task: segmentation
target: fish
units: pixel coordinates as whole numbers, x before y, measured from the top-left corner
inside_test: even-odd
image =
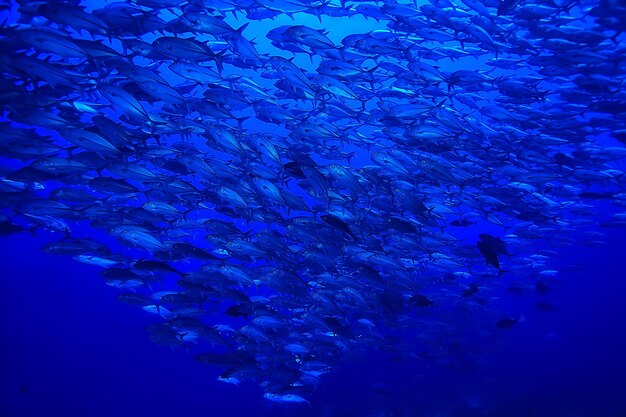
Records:
[[[434,305],[434,303],[432,300],[421,294],[415,294],[410,297],[409,302],[410,304],[415,306],[418,307],[429,307]]]
[[[522,315],[517,318],[509,317],[503,318],[498,320],[495,325],[498,329],[508,329],[516,325],[517,324],[525,321],[525,317]]]
[[[281,394],[265,393],[263,397],[269,400],[269,401],[283,403],[308,403],[308,400],[296,394]]]
[[[460,227],[467,227],[475,223],[470,221],[466,219],[456,219],[454,220],[453,220],[449,223],[451,226]]]
[[[480,240],[484,242],[494,253],[499,254],[505,255],[509,255],[508,251],[507,251],[505,243],[500,237],[496,237],[485,233],[479,235]]]
[[[0,233],[4,240],[49,238],[42,251],[98,267],[103,281],[117,290],[119,300],[153,314],[155,322],[147,328],[149,340],[177,349],[194,349],[197,361],[220,369],[218,380],[239,386],[254,381],[267,400],[278,404],[306,405],[327,374],[356,352],[384,351],[400,358],[415,358],[417,346],[424,361],[441,359],[442,349],[433,340],[454,340],[455,347],[443,361],[484,361],[490,350],[471,348],[477,327],[486,340],[497,339],[524,319],[493,301],[506,290],[543,297],[560,291],[552,280],[559,274],[556,249],[574,242],[603,245],[599,228],[626,228],[624,181],[626,115],[623,7],[613,2],[462,1],[433,0],[420,5],[411,2],[211,1],[209,10],[200,2],[140,0],[96,5],[77,0],[54,3],[24,0],[0,11],[14,13],[0,24],[0,102],[4,111],[0,118]],[[398,328],[421,339],[398,342]],[[537,309],[552,310],[552,302],[532,300]],[[606,218],[596,219],[599,207],[608,210]]]
[[[482,240],[477,242],[477,246],[481,254],[485,259],[488,264],[498,269],[499,275],[501,275],[503,271],[502,271],[498,257],[498,253],[485,241]]]
[[[9,220],[4,220],[0,221],[0,236],[2,236],[6,237],[11,235],[12,234],[23,232],[25,229],[16,224],[15,224]]]
[[[358,239],[357,238],[352,231],[348,225],[344,221],[337,217],[331,214],[326,214],[321,216],[322,220],[329,225],[334,228],[349,235],[354,239]]]

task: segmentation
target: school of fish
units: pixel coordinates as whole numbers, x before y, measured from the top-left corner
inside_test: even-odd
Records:
[[[626,152],[626,2],[622,0],[431,0],[427,2],[294,0],[135,0],[102,2],[17,0],[0,7],[6,18],[0,30],[0,55],[2,119],[0,123],[0,235],[43,229],[58,232],[59,239],[43,249],[100,267],[104,282],[120,289],[119,299],[159,316],[149,328],[150,339],[168,346],[193,348],[197,360],[221,370],[220,380],[234,384],[255,380],[271,402],[299,403],[343,357],[375,349],[436,361],[457,354],[466,334],[498,335],[524,319],[492,307],[492,294],[507,287],[534,294],[549,294],[559,275],[553,264],[562,244],[602,244],[601,227],[626,227],[626,197],[623,165]],[[609,205],[612,215],[602,219],[596,216],[597,205]]]

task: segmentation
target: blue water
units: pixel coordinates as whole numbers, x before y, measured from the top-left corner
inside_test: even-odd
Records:
[[[471,346],[487,354],[487,362],[461,369],[457,366],[420,361],[408,365],[381,354],[366,355],[324,377],[323,384],[311,399],[311,405],[293,408],[268,404],[254,385],[232,386],[215,381],[220,372],[198,364],[184,351],[163,347],[148,341],[143,326],[156,321],[148,314],[114,299],[118,291],[103,284],[97,268],[79,264],[68,258],[41,253],[40,245],[52,239],[24,235],[2,240],[0,302],[3,361],[0,366],[0,415],[9,417],[28,416],[175,416],[350,416],[496,416],[617,417],[626,416],[626,375],[624,318],[626,314],[623,250],[626,240],[622,233],[614,232],[609,234],[606,245],[601,247],[575,246],[561,251],[557,262],[564,267],[576,265],[581,269],[560,274],[558,287],[549,296],[501,294],[509,307],[522,309],[527,320],[492,344]],[[546,296],[559,306],[553,311],[540,311],[532,305]]]
[[[0,238],[0,417],[90,417],[171,416],[198,417],[281,416],[324,417],[626,417],[626,258],[626,229],[596,226],[624,208],[623,204],[606,199],[594,204],[590,230],[603,233],[600,243],[565,230],[562,237],[574,236],[571,245],[558,245],[549,240],[533,245],[510,245],[514,252],[504,265],[501,276],[480,260],[478,269],[491,274],[479,295],[483,305],[472,304],[472,313],[451,315],[445,302],[409,316],[409,320],[431,319],[425,326],[442,326],[443,339],[425,342],[434,349],[425,349],[414,341],[419,338],[420,325],[409,326],[403,335],[409,347],[395,352],[377,350],[373,342],[343,358],[306,395],[307,404],[277,404],[263,398],[265,391],[254,382],[244,381],[238,387],[217,381],[224,369],[204,365],[193,359],[198,351],[192,343],[181,349],[151,343],[146,327],[164,320],[116,299],[122,290],[104,284],[99,267],[79,263],[69,257],[48,254],[41,248],[64,237],[63,232],[53,232],[42,227]],[[296,21],[284,14],[270,21],[252,22],[245,34],[261,53],[278,54],[264,36],[269,28],[298,24],[328,29],[331,40],[338,44],[345,36],[381,28],[380,22],[358,16],[348,19],[296,14]],[[129,257],[139,259],[147,253],[110,237],[105,230],[91,228],[87,221],[67,220],[73,237],[93,237]],[[538,277],[525,274],[522,259],[539,253],[540,249],[553,250],[548,268],[557,272],[545,294],[533,288]],[[502,229],[481,219],[477,225],[453,230],[454,236],[474,246],[480,232],[503,236]],[[485,61],[495,55],[491,52],[472,61],[438,60],[440,70],[485,69]],[[289,130],[284,126],[273,126],[250,119],[243,123],[248,133],[268,131],[284,136]],[[346,143],[345,151],[358,151],[349,162],[353,168],[373,164],[368,151]],[[317,67],[307,55],[299,52],[293,63],[313,73]],[[493,330],[495,318],[512,317],[517,323],[510,328]],[[596,138],[598,146],[622,146],[604,133]],[[226,67],[225,74],[257,75],[256,70]],[[228,318],[220,310],[211,319],[243,325],[245,320]],[[3,173],[21,165],[2,156]],[[227,20],[237,29],[247,20],[227,15]],[[610,185],[624,188],[621,176]],[[249,287],[249,295],[258,295],[264,291]],[[575,217],[558,219],[577,225]],[[615,169],[625,169],[623,161],[614,163]],[[168,83],[181,81],[169,73]],[[253,115],[252,108],[245,108],[241,114]],[[306,203],[320,203],[309,196]],[[432,286],[445,292],[444,284]],[[240,228],[247,223],[238,218]]]

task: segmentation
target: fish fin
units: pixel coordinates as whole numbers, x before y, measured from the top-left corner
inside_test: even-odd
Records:
[[[226,53],[227,53],[227,49],[224,50],[216,54],[215,55],[215,61],[218,71],[218,72],[221,76],[223,69],[223,59]]]
[[[317,9],[315,11],[315,15],[317,18],[320,24],[321,22],[322,24],[322,13],[321,15]]]
[[[245,116],[243,117],[235,118],[237,122],[239,131],[240,130],[242,130],[242,123],[251,118],[251,116]]]
[[[612,36],[610,38],[613,43],[617,44],[619,43],[617,39],[623,32],[624,31],[616,31],[616,33]]]
[[[187,220],[187,215],[195,209],[191,208],[183,212],[182,213],[183,219],[186,220]]]

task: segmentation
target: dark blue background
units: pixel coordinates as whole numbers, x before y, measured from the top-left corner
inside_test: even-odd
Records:
[[[557,264],[572,271],[562,272],[551,295],[502,293],[500,303],[514,310],[524,311],[525,321],[484,346],[474,346],[488,356],[488,362],[464,371],[429,362],[401,363],[380,354],[361,357],[326,376],[308,406],[293,408],[273,405],[262,398],[262,393],[252,385],[236,387],[215,381],[220,371],[196,363],[188,352],[163,347],[148,341],[144,327],[158,318],[115,299],[119,291],[104,284],[96,267],[79,264],[70,258],[43,253],[40,246],[59,237],[44,232],[35,238],[25,233],[1,239],[0,313],[1,317],[0,417],[47,416],[85,417],[149,415],[153,417],[180,415],[195,416],[305,415],[404,416],[436,415],[449,416],[626,416],[626,295],[624,251],[626,239],[620,229],[609,230],[605,246],[584,246],[561,249]],[[557,303],[556,311],[540,311],[533,304],[542,298]]]

